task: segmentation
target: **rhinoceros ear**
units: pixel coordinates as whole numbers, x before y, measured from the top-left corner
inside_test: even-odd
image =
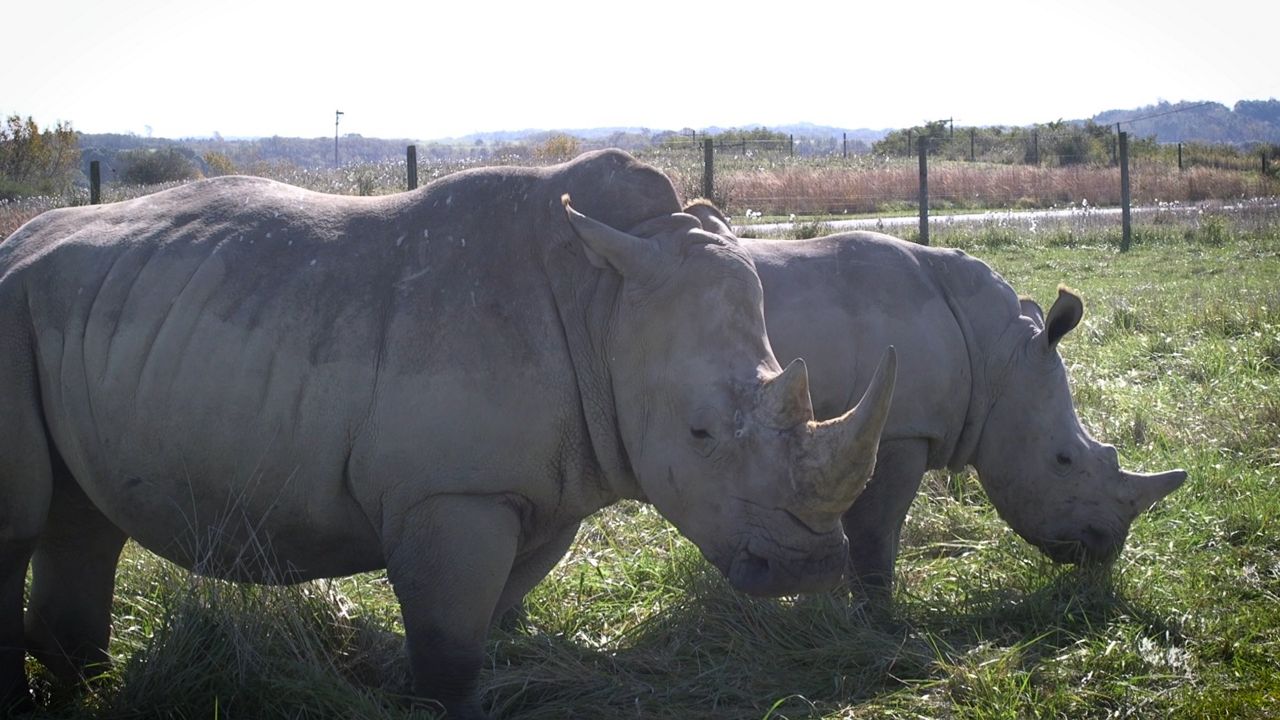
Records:
[[[1075,292],[1064,286],[1060,286],[1058,297],[1049,312],[1044,324],[1044,335],[1049,349],[1055,348],[1061,338],[1077,326],[1083,317],[1083,303],[1081,299]]]
[[[661,253],[653,243],[612,227],[580,213],[570,206],[569,194],[563,194],[561,201],[573,229],[582,242],[589,261],[597,268],[614,270],[626,278],[644,281],[653,276],[661,265],[662,258]]]
[[[1035,301],[1026,297],[1019,297],[1022,315],[1031,319],[1037,327],[1043,329],[1044,325],[1044,316],[1043,311]]]
[[[693,201],[685,207],[684,212],[697,218],[705,231],[724,236],[734,236],[727,217],[710,201],[702,198]]]

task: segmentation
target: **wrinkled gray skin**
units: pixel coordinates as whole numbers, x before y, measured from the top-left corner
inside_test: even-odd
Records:
[[[803,356],[812,372],[812,398],[819,414],[853,396],[870,377],[868,349],[893,344],[903,358],[892,409],[883,436],[872,481],[845,516],[853,583],[874,595],[884,595],[891,585],[902,523],[926,469],[973,466],[999,514],[1020,535],[1058,562],[1108,561],[1121,551],[1133,519],[1186,480],[1182,469],[1148,475],[1121,470],[1114,447],[1098,442],[1080,425],[1057,344],[1083,318],[1081,299],[1064,288],[1046,318],[1033,301],[1021,301],[1008,284],[984,263],[957,250],[926,247],[877,233],[851,232],[803,241],[740,240],[754,259],[765,290],[766,319],[775,352],[780,359]],[[713,232],[730,232],[723,215],[707,204],[687,207]]]
[[[258,582],[291,582],[385,568],[402,607],[415,692],[442,702],[454,718],[481,717],[476,685],[491,617],[517,602],[563,555],[581,518],[623,497],[650,501],[743,591],[776,595],[838,585],[847,549],[839,518],[866,482],[892,388],[892,361],[863,409],[814,423],[802,361],[782,372],[765,337],[758,277],[733,238],[707,234],[680,206],[666,177],[615,150],[546,169],[490,169],[457,174],[410,193],[378,198],[331,197],[252,177],[209,180],[119,204],[51,211],[26,224],[0,246],[0,625],[0,710],[30,704],[23,668],[24,648],[64,679],[100,672],[107,644],[115,565],[126,537],[202,574]],[[33,580],[24,617],[23,582],[30,561]],[[564,192],[591,218],[560,202]]]

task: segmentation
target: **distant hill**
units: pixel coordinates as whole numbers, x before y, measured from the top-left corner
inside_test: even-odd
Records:
[[[443,144],[508,143],[520,143],[540,140],[554,134],[565,134],[584,140],[596,142],[620,139],[627,140],[633,145],[644,140],[662,137],[673,133],[687,135],[695,132],[699,135],[716,135],[729,130],[763,127],[778,133],[793,135],[797,138],[840,138],[846,133],[850,141],[861,141],[868,144],[878,141],[888,134],[889,129],[853,129],[818,125],[803,122],[787,125],[770,125],[758,123],[746,123],[730,128],[715,126],[698,128],[668,129],[653,129],[633,126],[627,127],[548,129],[531,129],[475,133],[455,138],[447,138],[435,141]],[[625,141],[620,147],[628,147]]]
[[[1238,101],[1232,109],[1216,102],[1161,102],[1155,105],[1129,110],[1111,110],[1094,115],[1090,120],[1101,125],[1126,124],[1121,128],[1138,137],[1154,137],[1160,143],[1190,142],[1244,144],[1259,143],[1280,144],[1280,101],[1270,100]]]

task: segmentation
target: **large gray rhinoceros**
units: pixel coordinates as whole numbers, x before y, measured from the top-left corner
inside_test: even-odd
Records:
[[[1057,344],[1083,317],[1080,297],[1062,288],[1046,319],[1034,301],[1022,300],[990,266],[957,250],[926,247],[874,232],[850,232],[803,241],[741,239],[754,260],[765,291],[766,315],[772,347],[780,359],[803,356],[812,372],[811,396],[819,414],[853,396],[872,376],[866,348],[894,345],[903,362],[871,483],[845,516],[853,578],[875,594],[890,588],[902,524],[926,469],[973,466],[1000,516],[1019,534],[1058,562],[1110,560],[1123,546],[1133,519],[1186,480],[1182,469],[1147,475],[1121,470],[1115,448],[1092,439],[1077,417]],[[713,206],[699,202],[686,208],[714,232],[730,233],[727,220]]]
[[[547,169],[485,169],[452,175],[414,192],[378,198],[331,197],[260,179],[234,177],[201,182],[119,204],[48,211],[0,243],[0,566],[0,704],[28,704],[23,647],[62,677],[74,677],[105,657],[115,564],[126,537],[199,573],[256,582],[290,582],[386,568],[403,613],[415,692],[441,701],[454,718],[482,716],[476,685],[491,617],[517,602],[562,557],[581,518],[623,497],[651,501],[739,590],[773,595],[838,585],[848,546],[839,521],[868,476],[892,389],[892,356],[862,406],[825,422],[814,422],[803,362],[780,368],[765,336],[760,285],[750,259],[732,237],[710,234],[684,213],[666,176],[615,150]],[[23,585],[29,559],[33,574],[24,624]],[[592,219],[561,203],[566,192]]]

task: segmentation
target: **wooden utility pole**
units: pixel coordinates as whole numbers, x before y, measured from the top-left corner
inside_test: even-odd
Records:
[[[337,168],[339,160],[338,157],[339,119],[344,114],[343,111],[337,110],[335,112],[335,132],[334,155],[334,164]]]

